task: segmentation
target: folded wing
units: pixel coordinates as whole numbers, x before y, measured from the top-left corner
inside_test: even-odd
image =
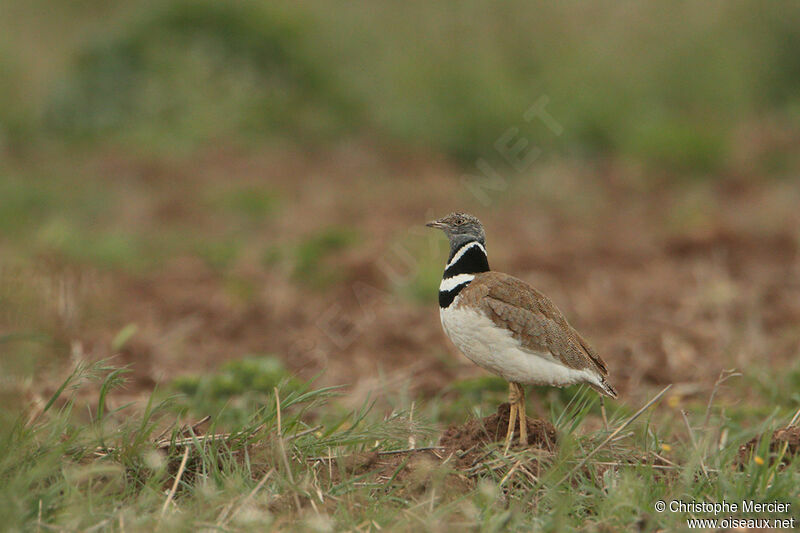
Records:
[[[523,281],[508,275],[496,272],[489,272],[477,276],[469,288],[469,297],[481,301],[490,318],[498,325],[509,329],[525,350],[538,355],[549,354],[557,361],[572,369],[587,369],[594,370],[602,376],[607,376],[608,372],[604,361],[580,334],[570,326],[561,312],[547,297]]]

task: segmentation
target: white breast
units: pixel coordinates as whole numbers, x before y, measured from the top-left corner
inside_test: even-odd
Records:
[[[458,298],[446,309],[440,309],[440,316],[443,328],[447,335],[465,356],[478,365],[512,382],[532,384],[561,386],[584,382],[600,383],[599,377],[595,373],[588,370],[576,370],[563,365],[549,354],[535,354],[522,349],[521,343],[512,336],[509,330],[499,327],[488,317],[482,313],[473,309],[457,306]]]

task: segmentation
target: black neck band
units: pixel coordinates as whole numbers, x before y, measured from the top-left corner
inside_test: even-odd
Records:
[[[446,268],[443,278],[449,278],[459,274],[471,274],[490,271],[487,256],[482,246],[475,240],[464,245],[455,253],[451,255],[449,262],[454,257],[462,250],[467,249],[455,263]]]
[[[471,241],[461,246],[456,252],[452,253],[448,261],[449,262],[463,250],[465,250],[456,262],[446,268],[443,275],[443,279],[448,279],[461,274],[476,274],[489,271],[488,258],[482,246],[478,241]],[[456,297],[472,281],[470,280],[462,283],[447,291],[439,290],[439,304],[441,308],[446,308],[450,306]]]

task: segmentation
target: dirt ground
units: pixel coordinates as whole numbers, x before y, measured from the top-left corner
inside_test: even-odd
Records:
[[[454,462],[458,469],[468,471],[481,461],[486,454],[486,445],[498,442],[504,442],[508,427],[510,410],[508,402],[498,405],[497,412],[481,419],[470,419],[465,424],[449,426],[440,439],[440,445],[445,448],[445,453],[451,454],[456,458]],[[546,452],[554,452],[557,442],[556,427],[544,420],[527,418],[528,448],[536,448]],[[512,446],[519,447],[519,427],[517,427],[512,441]],[[535,464],[532,469],[535,475],[538,471]]]
[[[353,405],[388,388],[407,387],[422,399],[443,392],[454,380],[484,374],[455,351],[441,331],[434,292],[446,257],[444,237],[423,227],[425,220],[457,209],[473,212],[485,223],[491,267],[513,274],[548,294],[603,356],[623,401],[644,398],[657,386],[673,382],[679,397],[708,392],[722,370],[756,365],[789,366],[800,346],[800,189],[791,181],[763,181],[747,175],[696,183],[642,178],[644,170],[612,164],[600,167],[553,161],[520,176],[510,172],[502,190],[474,190],[460,170],[434,158],[392,154],[377,155],[369,147],[348,146],[316,156],[279,152],[251,155],[221,150],[192,163],[143,162],[114,156],[89,163],[124,180],[130,191],[128,209],[119,215],[132,224],[188,224],[198,236],[214,235],[215,220],[193,204],[187,191],[225,175],[229,184],[268,183],[283,201],[277,215],[264,221],[236,262],[222,273],[194,256],[169,256],[159,268],[138,274],[109,271],[93,273],[91,290],[78,292],[76,306],[84,310],[63,335],[79,339],[87,353],[108,357],[110,341],[125,324],[137,323],[137,333],[119,354],[119,362],[132,365],[133,381],[128,394],[145,393],[178,375],[211,371],[224,361],[248,354],[275,354],[300,378],[317,377],[319,386],[346,384]],[[292,248],[297,241],[331,226],[354,228],[360,236],[357,243],[326,257],[323,268],[336,273],[338,281],[321,289],[293,275]],[[266,264],[248,251],[260,244],[287,250],[276,263]],[[231,289],[231,279],[252,289],[246,298]],[[407,295],[420,287],[431,287],[425,301]]]
[[[800,451],[800,426],[791,425],[775,430],[771,436],[767,447],[769,464],[773,464],[780,457],[782,467],[789,464]],[[757,436],[740,446],[736,461],[738,465],[742,466],[746,465],[754,455],[758,455],[758,451],[760,443],[764,436]]]
[[[334,459],[322,457],[313,459],[315,475],[325,480],[338,480],[343,473],[379,485],[398,485],[409,491],[421,494],[434,483],[441,483],[446,490],[460,491],[472,485],[477,474],[484,473],[491,464],[492,445],[504,442],[509,416],[509,404],[503,403],[498,408],[497,412],[483,418],[470,420],[464,424],[450,426],[442,435],[438,446],[427,448],[402,450],[395,452],[367,452]],[[539,475],[539,460],[543,454],[551,459],[556,443],[556,429],[549,422],[527,418],[529,444],[526,448],[536,455],[520,465],[530,475]],[[515,450],[521,450],[516,436],[513,446]],[[506,468],[506,464],[494,464],[494,468]]]

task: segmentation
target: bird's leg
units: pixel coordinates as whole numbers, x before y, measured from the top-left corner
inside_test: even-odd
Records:
[[[519,396],[519,391],[516,383],[509,382],[509,403],[510,409],[508,423],[508,428],[506,438],[505,452],[507,453],[511,443],[517,419]]]
[[[523,386],[518,383],[516,384],[519,394],[518,404],[519,403],[518,411],[520,427],[520,444],[523,446],[527,446],[528,442],[527,437],[527,422],[525,402],[525,392]]]

